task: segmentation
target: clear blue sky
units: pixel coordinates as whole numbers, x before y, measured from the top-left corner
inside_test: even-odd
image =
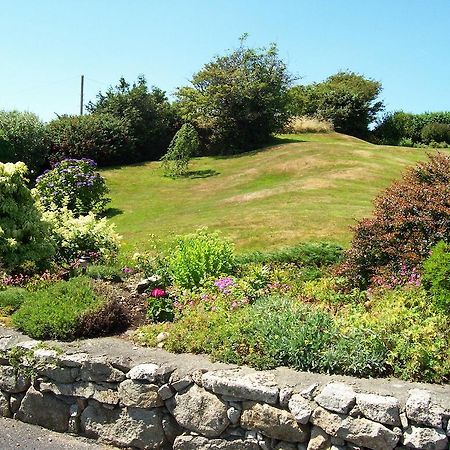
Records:
[[[149,82],[171,93],[179,86],[187,84],[190,77],[214,56],[238,45],[238,37],[245,32],[249,33],[248,45],[257,47],[276,42],[281,58],[286,61],[291,72],[303,78],[303,82],[319,81],[341,69],[349,69],[381,81],[384,88],[382,95],[389,110],[403,109],[412,112],[450,110],[450,0],[165,0],[0,0],[0,109],[32,110],[45,120],[54,119],[56,113],[77,113],[79,109],[79,81],[81,73],[86,76],[85,99],[89,100],[123,76],[128,80],[135,80],[138,74],[144,74]]]

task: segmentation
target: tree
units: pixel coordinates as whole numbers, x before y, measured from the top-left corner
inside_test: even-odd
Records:
[[[290,104],[289,108],[292,115],[305,116],[311,116],[332,121],[335,129],[337,131],[357,136],[364,137],[368,134],[368,127],[376,118],[378,113],[384,109],[383,102],[377,99],[382,89],[381,83],[372,79],[368,79],[356,73],[347,71],[342,71],[329,77],[323,82],[297,86],[293,87],[290,91]]]
[[[167,152],[162,159],[164,172],[166,176],[181,176],[187,174],[190,159],[192,155],[196,153],[199,147],[199,137],[195,128],[190,124],[184,124],[176,133],[170,144]]]
[[[104,94],[100,92],[97,96],[97,103],[89,102],[87,108],[92,114],[107,113],[126,121],[130,134],[134,141],[138,152],[137,160],[155,160],[160,158],[163,154],[175,132],[177,120],[175,113],[164,92],[157,87],[153,87],[149,90],[144,76],[139,76],[136,82],[131,85],[122,77],[117,86],[109,88]]]
[[[245,35],[238,49],[223,56],[216,57],[192,77],[191,86],[179,88],[176,94],[178,101],[177,107],[182,119],[195,125],[211,153],[236,153],[257,147],[269,141],[272,133],[281,129],[288,119],[286,108],[288,98],[287,93],[292,81],[285,64],[279,59],[276,45],[272,45],[267,49],[256,49],[245,47]]]

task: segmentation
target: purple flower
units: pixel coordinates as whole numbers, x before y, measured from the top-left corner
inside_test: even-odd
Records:
[[[235,284],[234,280],[230,277],[224,277],[226,278],[222,278],[215,280],[214,284],[221,292],[228,293],[230,292],[230,288],[235,285]]]

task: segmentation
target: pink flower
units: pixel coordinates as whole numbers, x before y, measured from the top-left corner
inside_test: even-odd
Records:
[[[236,309],[238,306],[238,302],[234,301],[233,301],[231,305],[231,309]]]
[[[166,296],[166,291],[164,289],[158,288],[152,289],[151,296],[155,298],[160,298]]]

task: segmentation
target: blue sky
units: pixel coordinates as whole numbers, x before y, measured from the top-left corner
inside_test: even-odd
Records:
[[[85,74],[85,99],[89,100],[123,76],[130,82],[143,73],[149,82],[171,93],[179,86],[187,84],[191,76],[213,57],[237,46],[239,36],[245,32],[249,33],[248,45],[257,47],[276,42],[281,57],[288,65],[289,69],[306,83],[321,80],[341,69],[349,69],[381,81],[384,88],[382,95],[389,110],[402,109],[413,112],[450,110],[450,0],[188,0],[0,0],[1,69],[0,74],[0,109],[32,110],[45,120],[51,120],[58,113],[78,113],[80,75]]]

